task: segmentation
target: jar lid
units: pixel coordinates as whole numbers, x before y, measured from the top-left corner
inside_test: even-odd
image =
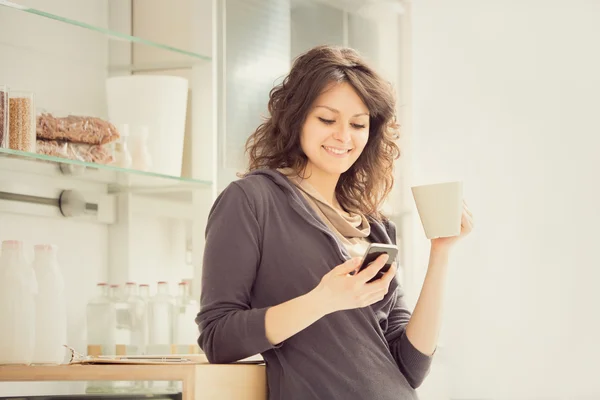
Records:
[[[22,247],[22,241],[18,240],[6,240],[2,242],[2,247],[7,248],[14,249]]]

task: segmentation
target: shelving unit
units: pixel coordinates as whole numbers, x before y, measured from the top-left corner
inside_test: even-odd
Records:
[[[217,0],[194,1],[188,22],[201,21],[190,33],[185,43],[154,40],[135,34],[133,12],[134,0],[87,2],[64,0],[49,2],[32,0],[0,1],[0,33],[5,43],[0,44],[0,81],[12,90],[34,91],[36,111],[97,117],[108,120],[105,79],[113,76],[158,74],[185,77],[188,81],[188,99],[182,171],[179,176],[87,162],[10,149],[0,148],[0,220],[4,214],[55,219],[101,225],[106,231],[105,256],[108,281],[119,283],[130,281],[144,282],[147,265],[137,259],[140,254],[151,253],[156,244],[139,238],[150,229],[166,228],[150,238],[173,243],[173,249],[194,268],[193,295],[198,298],[204,240],[204,225],[210,208],[216,196],[216,68],[213,57],[212,40],[217,24],[212,13]],[[183,381],[183,399],[241,398],[249,386],[266,394],[264,366],[219,366],[198,363],[182,365],[118,365],[0,366],[0,382],[31,381],[144,380],[176,380]],[[163,224],[147,224],[158,219]],[[163,264],[165,271],[173,266]],[[86,347],[77,347],[83,353]]]
[[[130,255],[135,225],[143,224],[143,217],[163,217],[184,221],[188,226],[187,248],[198,270],[203,246],[202,227],[215,196],[215,155],[216,130],[212,120],[215,111],[214,74],[215,69],[210,45],[203,53],[197,40],[189,39],[191,49],[134,35],[132,1],[108,1],[107,27],[92,23],[96,15],[85,16],[85,5],[66,2],[60,12],[49,12],[45,7],[53,6],[37,2],[38,7],[29,7],[19,2],[0,0],[0,17],[6,29],[11,29],[11,24],[17,24],[20,31],[34,30],[52,32],[46,36],[37,37],[32,44],[26,36],[9,38],[15,52],[23,55],[22,59],[0,69],[0,77],[9,87],[30,90],[36,94],[36,110],[55,110],[107,119],[105,80],[111,76],[141,74],[157,74],[183,76],[189,81],[187,120],[182,176],[174,176],[79,161],[7,149],[0,149],[0,211],[4,212],[48,217],[69,218],[109,225],[109,278],[123,283],[135,275],[134,261]],[[76,85],[64,87],[55,92],[47,77],[58,70],[61,57],[90,76],[87,83],[94,90],[84,95]],[[194,11],[212,18],[213,0],[201,0]],[[205,28],[195,29],[194,36],[212,36],[214,27],[209,23]],[[46,72],[30,61],[29,57],[44,58]],[[75,45],[56,48],[62,37],[74,41]],[[61,205],[61,196],[72,200],[67,213]],[[92,50],[91,45],[107,51],[108,57],[99,55]],[[26,72],[19,71],[9,65],[20,63]],[[194,282],[194,293],[198,294],[199,284]],[[78,104],[80,98],[86,98],[87,104]]]
[[[66,177],[77,180],[101,183],[108,185],[108,192],[114,194],[126,192],[141,193],[154,190],[159,191],[161,187],[165,190],[171,189],[177,191],[211,187],[212,182],[199,179],[188,178],[132,169],[128,169],[112,165],[99,164],[64,158],[9,149],[0,148],[0,158],[3,162],[2,169],[15,171],[35,168],[36,174],[41,174],[50,177],[56,176],[56,170]],[[35,167],[26,167],[35,165]]]
[[[134,195],[131,200],[136,203],[135,208],[140,213],[144,208],[150,215],[178,218],[188,218],[192,214],[193,194],[198,193],[210,196],[212,183],[203,180],[179,177],[80,161],[7,149],[0,149],[0,170],[11,174],[0,178],[0,212],[16,212],[49,216],[65,216],[103,223],[116,224],[114,201],[119,195],[127,194]],[[70,216],[62,213],[60,195],[65,189],[80,194],[84,204],[72,207]],[[17,211],[18,202],[39,207],[20,205],[21,211]]]

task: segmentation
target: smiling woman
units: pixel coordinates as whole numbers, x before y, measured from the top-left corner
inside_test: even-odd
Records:
[[[330,188],[333,179],[336,197],[331,189],[325,196],[328,201],[339,201],[340,206],[357,210],[365,214],[380,217],[378,209],[393,186],[393,163],[401,153],[394,141],[398,136],[398,128],[395,118],[395,97],[391,85],[383,79],[353,49],[319,46],[297,58],[289,74],[282,83],[272,89],[269,104],[270,117],[249,137],[246,148],[250,157],[249,172],[263,168],[289,168],[319,186],[322,182]]]
[[[385,273],[377,275],[387,261],[387,255],[382,255],[364,269],[360,269],[360,260],[371,243],[395,244],[395,226],[378,212],[393,183],[393,160],[399,156],[392,89],[352,49],[322,46],[310,50],[296,60],[288,76],[270,92],[269,116],[248,139],[247,148],[250,158],[248,171],[219,195],[211,210],[207,225],[202,275],[201,309],[196,319],[200,329],[199,343],[211,363],[229,363],[260,353],[266,361],[270,400],[346,399],[415,400],[415,390],[424,380],[429,370],[439,330],[442,286],[448,245],[435,255],[414,315],[407,308],[402,289],[395,278],[396,266],[392,264]]]

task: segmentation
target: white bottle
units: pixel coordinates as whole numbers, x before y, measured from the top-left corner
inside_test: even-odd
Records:
[[[146,307],[143,300],[138,293],[138,286],[133,282],[127,282],[125,286],[124,301],[127,307],[129,314],[129,319],[131,335],[131,340],[126,351],[128,355],[139,355],[144,354],[145,344]]]
[[[86,308],[87,342],[87,355],[92,356],[96,356],[114,354],[116,338],[115,337],[116,328],[115,324],[116,322],[115,309],[108,296],[108,292],[109,286],[105,283],[97,283],[97,295],[89,301]]]
[[[178,354],[190,354],[194,353],[197,346],[197,341],[199,334],[198,328],[195,319],[199,311],[199,305],[197,301],[192,298],[190,286],[188,282],[181,282],[179,285],[179,291],[176,299],[176,303],[174,315],[174,342]]]
[[[148,284],[139,284],[139,296],[143,303],[144,315],[142,323],[142,339],[143,343],[142,352],[144,354],[148,354],[149,333],[148,322],[148,305],[150,297],[150,288]]]
[[[64,280],[59,265],[57,257],[57,247],[53,245],[36,245],[34,248],[35,254],[33,265],[38,285],[38,293],[36,297],[36,338],[33,363],[40,364],[59,364],[64,361],[65,349],[67,342],[67,311]]]
[[[31,267],[24,257],[22,241],[11,240],[2,242],[2,253],[0,257],[0,327],[0,364],[28,364],[32,362],[35,343],[35,296],[37,292],[37,285],[35,275]]]
[[[111,355],[127,355],[127,349],[130,345],[132,336],[130,314],[128,305],[125,301],[123,292],[118,284],[111,284],[109,291],[109,298],[115,311],[114,334],[116,347],[112,350]]]
[[[149,339],[148,350],[149,354],[170,354],[173,341],[173,317],[174,299],[169,293],[168,283],[162,281],[157,284],[157,292],[155,296],[151,297],[148,303],[148,327]]]
[[[96,287],[96,295],[88,301],[86,308],[87,348],[87,355],[95,357],[103,355],[114,355],[116,346],[116,311],[114,306],[109,297],[109,285],[104,282],[99,282]],[[113,391],[116,383],[112,381],[95,380],[86,382],[86,393],[104,393]]]

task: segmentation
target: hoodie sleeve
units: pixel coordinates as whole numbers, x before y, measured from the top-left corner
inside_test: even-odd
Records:
[[[425,354],[416,349],[409,340],[406,334],[406,327],[411,316],[410,312],[403,297],[403,290],[399,285],[396,289],[395,300],[388,316],[387,321],[387,327],[385,330],[385,337],[388,343],[391,352],[399,368],[409,383],[413,388],[418,388],[423,382],[428,375],[433,357]]]
[[[392,299],[389,313],[387,319],[382,327],[391,352],[399,368],[411,386],[416,389],[422,384],[429,372],[433,357],[422,353],[413,346],[406,334],[406,327],[412,315],[404,299],[404,291],[400,285],[396,285]],[[391,243],[396,244],[396,225],[390,220],[384,220],[383,225]]]
[[[211,363],[230,363],[265,351],[275,347],[266,339],[265,326],[265,314],[268,308],[254,309],[250,307],[251,292],[260,260],[261,233],[255,212],[242,188],[232,182],[219,196],[213,205],[208,218],[202,272],[201,307],[196,319],[200,333],[198,343]]]

